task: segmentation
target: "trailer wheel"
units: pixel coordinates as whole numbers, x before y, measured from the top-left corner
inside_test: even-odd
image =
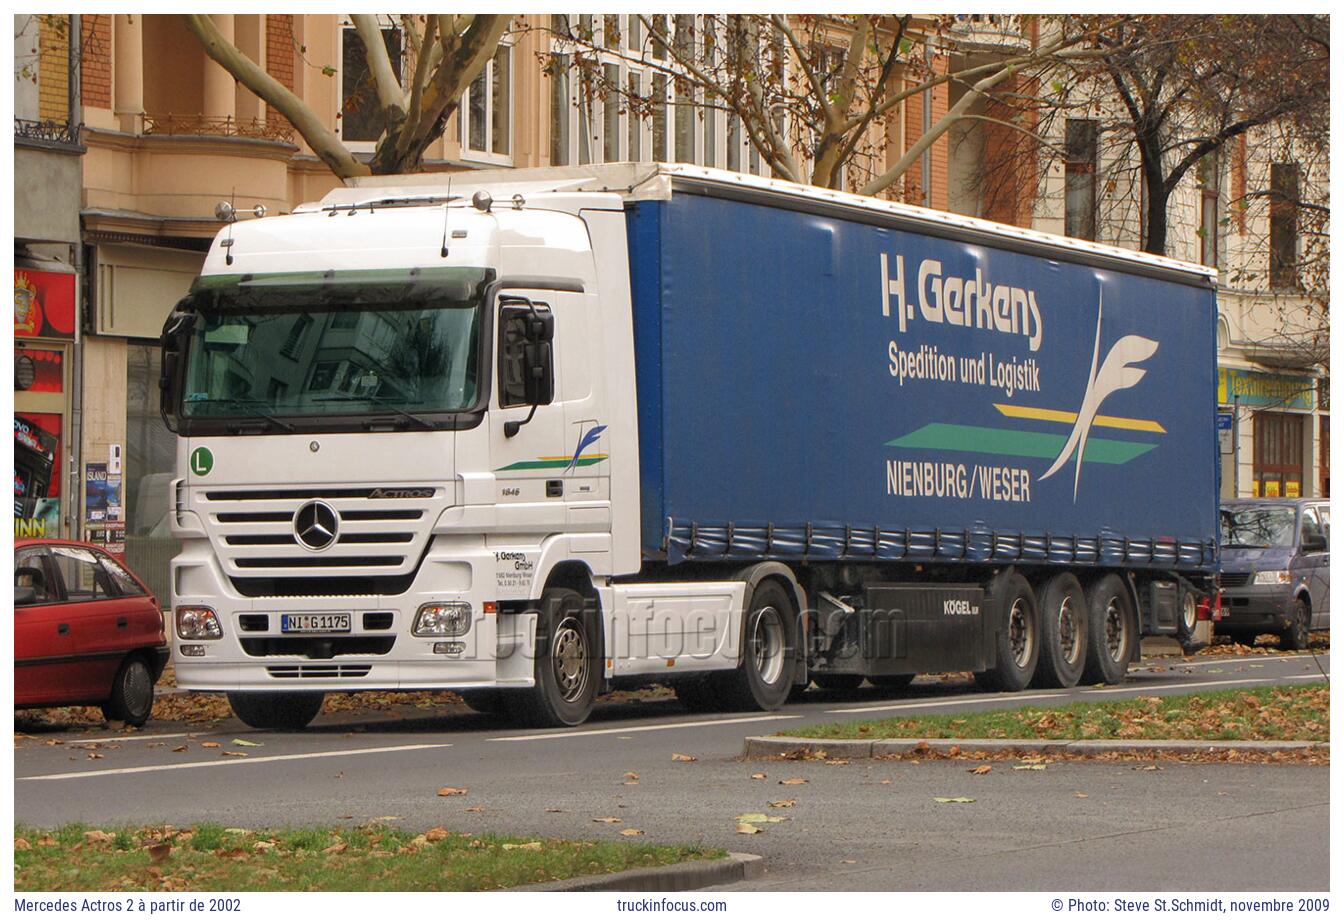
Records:
[[[1009,572],[995,578],[985,599],[986,609],[997,617],[995,643],[995,664],[990,670],[975,673],[977,686],[990,691],[1020,691],[1027,686],[1035,672],[1040,653],[1041,620],[1036,598],[1029,582],[1020,574]]]
[[[724,703],[733,709],[777,710],[787,702],[794,673],[795,633],[796,613],[788,593],[777,581],[765,580],[758,584],[752,595],[743,624],[742,663],[735,671],[712,676],[710,684],[719,683]]]
[[[1074,574],[1062,573],[1048,579],[1040,596],[1042,627],[1041,653],[1032,686],[1051,688],[1066,688],[1075,686],[1081,677],[1086,662],[1087,644],[1087,604],[1082,588]]]
[[[516,698],[510,701],[510,710],[527,723],[541,727],[573,726],[585,722],[592,710],[601,678],[600,661],[601,642],[598,633],[598,617],[587,615],[585,597],[570,588],[550,588],[543,595],[539,611],[534,669],[535,682],[532,688],[517,692]]]
[[[226,695],[236,717],[252,728],[295,731],[305,729],[319,712],[325,695],[320,692],[231,692]]]
[[[1129,593],[1123,580],[1113,573],[1098,579],[1087,591],[1088,629],[1087,662],[1082,675],[1083,681],[1090,684],[1100,683],[1115,684],[1124,679],[1138,639],[1136,619]]]

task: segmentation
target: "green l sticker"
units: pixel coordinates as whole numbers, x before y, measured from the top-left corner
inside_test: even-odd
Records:
[[[211,451],[207,448],[203,447],[199,447],[191,453],[190,462],[191,471],[197,475],[204,476],[208,474],[213,467],[213,457]]]

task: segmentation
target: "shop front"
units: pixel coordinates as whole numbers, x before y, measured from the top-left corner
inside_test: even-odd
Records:
[[[1231,451],[1224,451],[1224,497],[1319,497],[1328,491],[1328,460],[1317,468],[1313,462],[1323,455],[1316,437],[1318,430],[1328,442],[1328,415],[1317,415],[1317,377],[1266,372],[1243,368],[1219,367],[1218,400],[1221,412],[1231,417],[1235,430]]]

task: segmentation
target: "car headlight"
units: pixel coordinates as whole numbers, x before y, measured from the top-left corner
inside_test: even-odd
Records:
[[[218,616],[212,608],[200,606],[186,606],[176,608],[176,630],[179,638],[195,640],[218,639],[222,637],[222,629]]]
[[[1285,570],[1269,570],[1257,572],[1254,577],[1254,585],[1263,585],[1288,584],[1292,580],[1289,571]]]
[[[467,633],[471,627],[472,611],[470,604],[464,602],[427,603],[420,607],[413,622],[413,635],[420,637],[454,637]]]

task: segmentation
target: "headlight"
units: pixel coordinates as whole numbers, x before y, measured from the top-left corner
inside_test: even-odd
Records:
[[[413,625],[413,635],[420,637],[451,637],[463,635],[469,631],[471,625],[472,613],[470,604],[463,602],[452,602],[448,603],[433,603],[422,605],[417,612]]]
[[[192,606],[176,608],[176,625],[178,637],[182,639],[200,640],[207,639],[218,639],[222,637],[222,631],[218,616],[212,608]]]
[[[1291,580],[1290,573],[1286,570],[1271,570],[1269,571],[1260,571],[1255,574],[1253,583],[1257,585],[1289,584]]]

